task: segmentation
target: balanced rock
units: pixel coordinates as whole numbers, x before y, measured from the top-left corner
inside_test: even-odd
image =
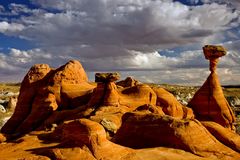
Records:
[[[210,60],[210,69],[211,73],[201,88],[197,91],[192,99],[189,103],[188,106],[192,108],[196,116],[196,118],[202,121],[214,121],[227,128],[234,130],[234,126],[233,124],[235,121],[235,117],[233,112],[230,106],[224,96],[218,77],[216,71],[216,67],[218,60],[218,58],[226,54],[226,52],[223,47],[217,46],[205,46],[204,48],[203,46],[204,53],[206,58]]]
[[[93,94],[88,104],[88,106],[95,107],[95,108],[102,105],[105,106],[119,106],[119,97],[117,89],[117,87],[114,81],[118,80],[120,78],[120,74],[116,72],[114,73],[96,73],[95,76],[95,82],[98,82],[97,87],[94,89]]]
[[[96,83],[89,82],[86,74],[80,62],[73,60],[56,69],[51,68],[45,64],[33,66],[26,75],[22,83],[18,100],[14,114],[1,130],[0,138],[0,142],[8,141],[0,144],[0,160],[17,159],[66,159],[73,160],[77,159],[100,160],[140,160],[144,159],[151,160],[179,160],[186,159],[191,160],[212,159],[233,160],[240,159],[239,148],[239,135],[226,128],[231,128],[235,118],[224,97],[216,73],[217,58],[225,53],[217,47],[206,46],[204,49],[206,58],[210,59],[210,67],[211,73],[207,81],[194,97],[189,104],[193,109],[187,107],[178,102],[176,98],[169,92],[161,88],[150,87],[149,85],[139,83],[132,78],[127,78],[126,80],[114,83],[120,78],[120,73],[98,73],[95,75]]]

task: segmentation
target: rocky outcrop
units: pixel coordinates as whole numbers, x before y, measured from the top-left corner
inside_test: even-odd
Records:
[[[73,159],[106,160],[113,159],[120,160],[124,159],[131,160],[159,160],[163,159],[170,160],[187,159],[191,160],[204,159],[212,159],[233,160],[240,159],[239,148],[239,135],[226,128],[231,128],[235,118],[225,100],[215,71],[216,67],[217,57],[223,54],[209,52],[213,47],[207,46],[206,57],[210,57],[211,62],[210,66],[211,74],[206,82],[203,86],[196,94],[189,105],[192,109],[185,106],[178,102],[176,98],[170,93],[162,88],[139,83],[135,80],[131,78],[115,83],[120,77],[120,73],[97,73],[95,76],[95,82],[89,82],[85,72],[80,62],[73,60],[57,69],[53,69],[46,65],[36,65],[31,68],[25,77],[22,83],[18,100],[14,114],[1,130],[0,138],[0,142],[8,141],[0,144],[0,160],[17,159]],[[218,46],[216,51],[220,50]]]
[[[169,116],[164,115],[162,116],[155,114],[146,114],[134,112],[136,113],[127,113],[123,118],[123,123],[121,127],[114,138],[115,138],[116,143],[129,147],[134,148],[149,148],[153,147],[162,146],[173,148],[182,149],[203,157],[214,157],[220,159],[239,159],[240,155],[236,152],[225,146],[212,136],[202,124],[199,121],[195,120],[186,119],[182,120]]]
[[[211,73],[203,85],[196,93],[193,98],[189,103],[188,106],[192,108],[193,109],[197,119],[204,121],[214,121],[227,128],[234,130],[234,126],[233,124],[235,121],[235,117],[233,112],[230,106],[224,96],[218,77],[216,71],[216,67],[218,62],[218,58],[226,54],[226,52],[224,48],[220,46],[207,46],[203,47],[205,58],[210,60],[210,69]]]
[[[77,61],[71,61],[63,66],[55,70],[50,68],[48,65],[44,64],[34,65],[25,76],[20,89],[20,96],[19,94],[17,105],[13,115],[7,123],[3,127],[1,130],[2,133],[11,134],[15,133],[19,134],[26,133],[36,128],[55,111],[57,110],[67,109],[68,107],[73,108],[78,106],[78,104],[72,105],[74,103],[71,100],[77,97],[81,97],[80,91],[84,97],[88,91],[93,89],[94,87],[87,83],[87,77],[85,72],[81,64]],[[76,90],[77,94],[72,90],[73,86],[77,88],[81,88],[81,90]]]
[[[225,128],[217,123],[209,121],[202,121],[201,123],[207,128],[209,132],[221,142],[227,146],[238,152],[240,152],[240,136],[232,131],[228,130],[230,129]]]
[[[173,95],[164,89],[162,88],[153,88],[153,89],[157,96],[157,101],[156,105],[161,107],[163,111],[166,115],[169,115],[178,118],[182,119],[183,118],[194,118],[194,115],[191,109],[191,108],[186,107],[184,106],[179,102],[176,99]]]
[[[156,105],[156,101],[157,97],[155,92],[153,91],[151,87],[145,84],[138,84],[140,85],[136,85],[136,86],[119,89],[120,99],[120,105],[129,107],[130,108],[133,110],[134,110],[140,106],[147,104],[153,105],[154,106]]]
[[[119,106],[119,97],[116,85],[115,85],[114,81],[118,80],[120,78],[120,74],[116,72],[114,73],[96,73],[95,76],[95,82],[98,82],[97,86],[94,91],[92,96],[88,104],[88,106],[91,106],[97,108],[97,107],[102,105],[105,106]]]
[[[23,137],[16,143],[0,144],[0,156],[1,160],[18,159],[44,160],[55,159],[63,159],[74,160],[78,159],[89,160],[126,160],[140,160],[144,159],[151,160],[163,160],[161,159],[170,160],[180,160],[184,159],[193,160],[211,160],[211,158],[203,158],[182,150],[161,147],[141,149],[133,149],[119,145],[107,140],[105,131],[101,125],[95,122],[91,121],[87,119],[75,119],[77,120],[67,121],[62,125],[57,128],[54,133],[46,134],[39,133],[35,132],[30,134]],[[35,136],[41,137],[41,140],[40,140]]]
[[[48,65],[44,64],[35,64],[29,71],[26,76],[25,76],[20,89],[20,92],[16,108],[13,115],[10,119],[3,127],[0,132],[4,133],[11,134],[15,132],[16,128],[25,120],[31,111],[31,105],[34,98],[38,92],[38,88],[43,85],[44,78],[51,70],[51,69]]]
[[[167,160],[174,159],[178,160],[187,158],[188,159],[203,159],[203,158],[187,153],[181,150],[168,149],[160,148],[162,147],[151,149],[143,149],[137,150],[122,146],[111,142],[107,140],[105,131],[102,126],[95,122],[85,119],[78,120],[70,121],[64,123],[61,127],[62,133],[62,141],[66,144],[71,144],[74,149],[73,152],[69,152],[68,149],[60,148],[51,150],[49,151],[55,153],[53,159],[57,159],[59,157],[73,156],[75,153],[75,157],[80,157],[80,155],[88,158],[86,159],[111,160],[109,159],[119,160],[123,159],[134,160],[148,159],[157,160],[165,159]]]

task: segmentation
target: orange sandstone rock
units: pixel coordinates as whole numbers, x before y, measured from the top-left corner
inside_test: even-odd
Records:
[[[72,141],[77,146],[81,147],[85,152],[90,152],[98,160],[112,160],[110,159],[119,160],[125,159],[130,160],[139,160],[143,159],[154,160],[159,160],[164,159],[169,160],[173,159],[178,160],[183,159],[196,160],[205,159],[180,150],[163,148],[159,147],[160,148],[144,149],[136,150],[126,147],[115,144],[106,139],[106,134],[102,126],[95,122],[85,119],[81,119],[67,122],[66,121],[62,128],[63,132],[63,136],[62,136],[65,141]],[[65,154],[62,150],[60,154]]]
[[[3,133],[11,134],[15,133],[20,134],[26,133],[38,127],[47,119],[52,115],[54,111],[58,110],[69,109],[80,106],[87,103],[86,99],[92,91],[95,86],[93,86],[87,83],[88,79],[84,70],[81,64],[77,60],[72,60],[67,63],[61,67],[55,70],[51,69],[48,65],[42,64],[33,66],[29,71],[25,77],[22,83],[18,100],[16,108],[13,115],[0,131]],[[72,89],[74,88],[79,89],[78,91]]]
[[[192,99],[189,103],[188,106],[192,108],[193,109],[197,119],[201,120],[202,121],[213,121],[218,123],[227,128],[234,130],[233,122],[235,122],[235,117],[231,108],[224,96],[218,77],[216,71],[216,66],[218,61],[218,57],[222,56],[226,54],[224,48],[217,46],[206,46],[202,49],[204,50],[205,57],[210,60],[210,69],[211,73],[201,88],[197,91]]]
[[[74,147],[70,148],[58,148],[52,149],[47,153],[49,154],[51,159],[60,160],[96,160],[94,156],[90,153],[84,150],[79,147]]]
[[[0,135],[0,143],[1,143],[7,140],[8,139],[4,136],[6,135],[3,135],[1,132]]]
[[[146,105],[143,105],[137,108],[135,111],[138,111],[148,113],[152,113],[161,115],[165,115],[165,113],[163,112],[161,107],[157,106],[153,106],[149,104],[144,104]]]
[[[125,88],[126,87],[131,87],[135,86],[142,83],[140,83],[140,82],[136,80],[132,77],[128,77],[124,80],[120,81],[116,83],[116,85],[121,86]]]
[[[152,88],[148,85],[142,84],[131,78],[115,83],[120,77],[119,73],[97,73],[95,76],[97,83],[89,83],[87,76],[81,64],[77,61],[73,60],[57,69],[52,69],[47,65],[36,65],[31,68],[23,80],[15,112],[8,122],[5,125],[1,131],[8,134],[0,134],[0,142],[12,137],[15,138],[19,135],[30,132],[30,135],[26,135],[12,143],[0,144],[0,160],[17,159],[63,159],[116,160],[140,160],[144,159],[151,160],[179,160],[186,159],[190,160],[211,159],[233,160],[240,159],[239,150],[239,136],[231,131],[213,122],[200,122],[194,118],[192,109],[180,104],[172,94],[161,88]],[[215,71],[219,56],[223,56],[225,52],[224,48],[212,46],[206,46],[204,49],[205,57],[210,60],[210,67],[211,73],[208,79],[189,104],[193,108],[197,118],[200,120],[212,120],[228,128],[232,127],[235,118],[223,94]],[[52,128],[48,132],[42,131],[46,128]],[[33,130],[41,130],[41,132],[37,131],[29,132]]]
[[[121,89],[119,89],[119,93],[120,97],[119,102],[121,106],[127,106],[133,110],[134,110],[140,106],[147,104],[149,104],[155,106],[156,104],[157,97],[155,92],[147,85],[143,84],[141,84],[131,87],[129,87]]]
[[[118,92],[117,87],[114,82],[120,78],[120,74],[116,72],[114,73],[96,73],[95,76],[95,81],[98,82],[97,87],[94,91],[92,96],[88,104],[88,106],[96,108],[102,105],[105,106],[119,106],[119,96]]]
[[[0,132],[8,134],[14,133],[16,128],[25,120],[31,111],[32,106],[31,105],[34,98],[37,94],[38,92],[38,88],[44,85],[46,77],[48,76],[51,71],[51,68],[46,64],[36,64],[29,70],[26,76],[25,76],[21,85],[20,92],[18,99],[17,105],[12,117],[7,122],[2,128]]]
[[[227,146],[238,152],[240,152],[240,136],[234,132],[226,128],[225,128],[217,123],[209,121],[202,121],[201,123],[206,127],[211,134],[221,142]]]
[[[163,112],[167,115],[169,115],[178,118],[194,118],[194,115],[190,108],[184,106],[179,102],[176,99],[173,95],[164,89],[162,88],[153,88],[153,89],[157,96],[157,101],[156,105],[162,107]]]
[[[210,134],[207,130],[199,121],[195,120],[185,119],[181,120],[170,116],[153,114],[148,114],[136,112],[134,113],[127,113],[123,118],[122,126],[118,131],[115,137],[114,137],[116,142],[121,145],[133,148],[146,148],[162,146],[173,148],[182,149],[193,153],[196,155],[202,156],[207,158],[230,159],[234,160],[240,158],[240,154],[225,146]]]

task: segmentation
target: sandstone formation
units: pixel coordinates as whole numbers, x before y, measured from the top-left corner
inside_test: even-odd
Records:
[[[144,159],[151,160],[179,160],[186,159],[190,160],[211,159],[234,160],[240,159],[239,135],[232,131],[235,118],[223,94],[216,72],[216,68],[217,58],[225,53],[222,47],[206,46],[204,50],[206,58],[210,59],[210,67],[211,73],[207,80],[193,98],[187,107],[178,102],[176,98],[165,89],[158,87],[152,87],[146,84],[141,83],[129,77],[122,81],[117,82],[120,78],[120,73],[96,73],[95,78],[95,82],[89,82],[86,74],[80,62],[73,60],[56,69],[51,68],[46,64],[39,64],[35,65],[30,69],[22,82],[20,92],[14,113],[1,130],[0,137],[0,160],[16,159],[47,160],[49,159],[70,160],[82,159],[87,160],[121,160],[125,159],[130,160],[140,160]]]
[[[131,87],[141,84],[138,80],[136,80],[132,77],[128,77],[124,80],[120,81],[116,83],[116,85],[121,86],[125,88],[126,87]]]
[[[163,160],[161,159],[170,160],[181,160],[185,159],[192,160],[210,160],[215,158],[204,158],[179,149],[174,149],[162,147],[151,148],[141,149],[133,149],[119,145],[107,140],[105,131],[101,125],[97,123],[87,119],[75,119],[77,120],[67,121],[60,126],[52,133],[46,134],[42,137],[40,141],[36,136],[41,137],[43,134],[39,133],[34,133],[25,136],[19,139],[17,143],[0,144],[0,154],[1,160],[8,160],[12,158],[13,159],[20,159],[43,160],[57,159],[66,160],[77,160],[75,159],[84,160],[126,160],[140,160],[144,159],[151,160]]]
[[[157,96],[157,106],[161,106],[163,111],[166,115],[169,115],[178,118],[194,118],[194,115],[191,109],[191,108],[186,107],[184,106],[179,102],[176,99],[173,95],[164,89],[162,88],[156,88],[152,89],[154,90]]]
[[[77,61],[70,61],[65,65],[57,69],[51,69],[48,65],[44,64],[39,64],[32,67],[24,78],[20,90],[20,96],[19,94],[17,105],[13,115],[7,123],[3,127],[1,130],[2,133],[11,134],[15,133],[19,134],[26,133],[34,129],[38,126],[54,112],[58,109],[60,110],[65,109],[69,107],[71,108],[78,107],[79,103],[74,105],[73,106],[75,98],[81,97],[81,93],[85,97],[87,92],[95,87],[87,83],[87,77],[85,72],[81,64]],[[79,90],[74,90],[71,88],[79,88]]]
[[[239,135],[220,125],[214,122],[208,121],[202,121],[201,123],[206,127],[209,132],[221,142],[227,146],[238,152],[240,152],[240,137]]]
[[[115,142],[124,146],[135,148],[149,148],[153,147],[162,146],[173,148],[182,149],[203,157],[214,157],[220,159],[226,159],[230,158],[235,159],[239,159],[240,155],[229,148],[225,146],[214,138],[200,122],[196,120],[186,119],[180,120],[176,118],[167,115],[162,116],[155,114],[144,114],[136,112],[128,113],[124,115],[123,124],[116,134],[115,138]],[[214,155],[211,154],[214,152]]]
[[[225,55],[226,53],[225,49],[223,47],[219,46],[204,46],[203,49],[205,56],[206,59],[210,60],[210,69],[211,73],[203,85],[196,93],[193,98],[189,103],[188,106],[192,108],[193,109],[197,119],[204,121],[214,121],[227,128],[234,130],[234,128],[233,124],[235,121],[235,117],[233,112],[230,106],[224,96],[218,77],[216,71],[216,67],[218,62],[218,58]]]

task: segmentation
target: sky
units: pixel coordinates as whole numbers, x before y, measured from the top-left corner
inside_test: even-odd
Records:
[[[218,67],[218,74],[222,84],[231,85],[240,84],[240,0],[0,0],[0,82],[20,82],[31,66],[37,63],[46,63],[55,68],[60,66],[72,59],[76,59],[80,61],[88,74],[90,80],[94,80],[94,72],[112,72],[116,71],[121,73],[123,79],[127,76],[131,76],[143,82],[156,83],[165,83],[191,85],[201,85],[206,79],[209,74],[208,67],[208,61],[203,57],[202,48],[205,44],[222,45],[228,50],[228,54],[220,59]]]

